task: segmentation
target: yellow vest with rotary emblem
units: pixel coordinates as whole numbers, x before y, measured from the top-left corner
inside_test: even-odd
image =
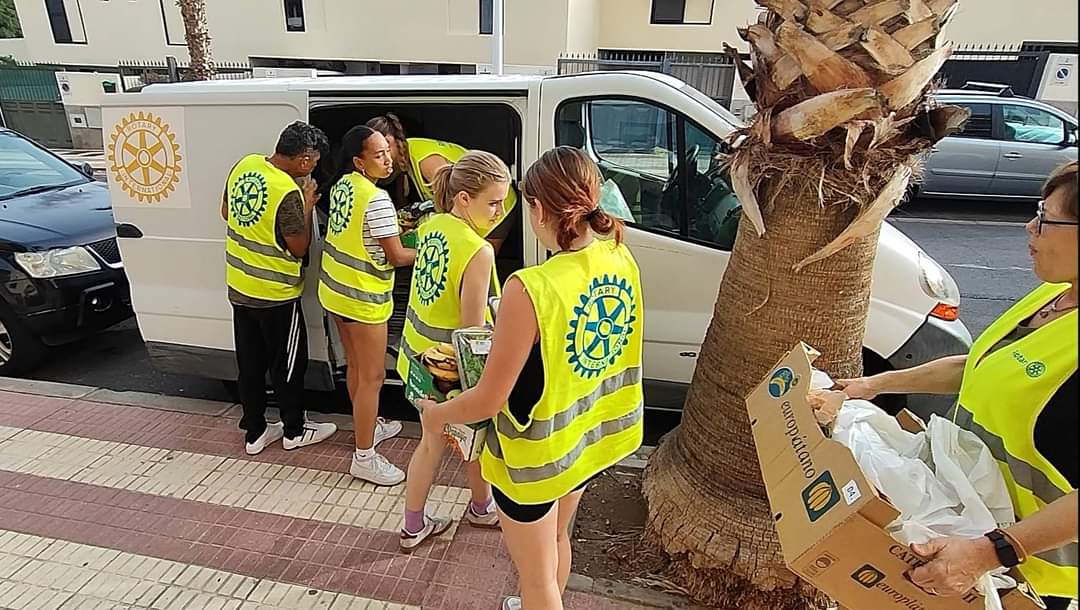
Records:
[[[1073,489],[1065,477],[1037,449],[1034,442],[1034,431],[1038,417],[1059,388],[1077,371],[1077,351],[1078,313],[1074,310],[1035,330],[1026,336],[995,351],[989,351],[1022,323],[1070,288],[1066,285],[1045,284],[1021,300],[993,323],[972,346],[965,369],[956,415],[958,425],[977,434],[986,444],[999,463],[1018,519],[1028,518],[1052,502],[1071,493]],[[1039,595],[1077,599],[1077,546],[1075,542],[1068,546],[1031,557],[1018,568]]]
[[[366,213],[369,203],[380,190],[368,179],[355,171],[342,177],[328,193],[330,214],[327,235],[324,242],[318,293],[323,308],[342,317],[364,323],[375,324],[386,322],[391,316],[393,308],[392,293],[394,282],[393,265],[375,262],[364,244],[363,233]]]
[[[240,293],[253,298],[279,302],[289,301],[300,297],[303,290],[302,260],[294,256],[277,242],[275,227],[278,209],[285,196],[291,193],[300,194],[300,189],[293,178],[270,163],[263,155],[249,155],[240,161],[232,171],[227,181],[226,194],[229,213],[226,244],[226,278],[228,286]]]
[[[483,477],[518,504],[541,504],[561,498],[598,473],[638,450],[643,440],[642,350],[644,310],[638,266],[626,246],[599,240],[579,251],[559,253],[539,266],[518,271],[515,276],[523,283],[536,311],[544,373],[544,391],[523,426],[504,406],[489,430],[481,460]]]
[[[456,144],[425,138],[407,138],[409,156],[410,174],[413,178],[413,182],[424,200],[434,200],[434,194],[431,184],[427,183],[420,169],[420,164],[426,159],[434,155],[438,155],[446,159],[451,163],[456,163],[468,153],[468,149]],[[481,237],[486,237],[507,219],[517,203],[516,191],[511,187],[506,198],[503,203],[503,212],[499,221],[481,233]]]
[[[461,327],[461,306],[460,291],[463,277],[470,261],[481,249],[490,245],[465,222],[449,213],[439,213],[426,220],[417,230],[417,256],[413,271],[412,282],[397,369],[403,379],[407,377],[409,364],[405,354],[416,355],[439,343],[450,343],[452,332]],[[498,280],[493,266],[488,296],[499,296]],[[488,310],[487,321],[493,320]]]

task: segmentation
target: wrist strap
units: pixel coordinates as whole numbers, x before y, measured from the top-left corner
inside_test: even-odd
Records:
[[[984,535],[992,542],[999,563],[1006,568],[1013,568],[1021,563],[1021,557],[1016,547],[1009,536],[999,529],[996,529]]]
[[[1030,557],[1030,555],[1019,540],[1012,534],[1005,530],[998,529],[1001,533],[1011,544],[1017,553],[1020,564],[1024,562]]]

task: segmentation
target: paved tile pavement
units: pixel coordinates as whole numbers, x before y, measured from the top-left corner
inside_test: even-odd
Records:
[[[244,454],[235,419],[0,391],[0,604],[0,608],[176,608],[477,609],[498,607],[502,597],[516,591],[516,576],[498,531],[459,526],[407,556],[397,546],[404,487],[376,488],[346,476],[352,437],[343,431],[325,444],[286,453],[278,445],[253,458]],[[428,509],[460,520],[468,495],[460,463],[448,457],[438,476]],[[566,598],[568,609],[632,608],[637,606],[571,591]],[[416,441],[397,438],[380,447],[391,461],[404,467]]]

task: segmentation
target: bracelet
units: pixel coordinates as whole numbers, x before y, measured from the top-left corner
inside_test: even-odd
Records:
[[[1030,556],[1027,551],[1017,538],[1012,534],[1005,530],[999,530],[1001,533],[1012,545],[1016,549],[1019,560],[1022,563],[1027,560]]]

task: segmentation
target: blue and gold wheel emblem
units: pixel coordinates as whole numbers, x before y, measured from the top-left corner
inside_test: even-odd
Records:
[[[247,227],[256,224],[267,207],[268,199],[268,190],[265,177],[257,172],[246,172],[238,177],[231,189],[229,195],[229,202],[230,214],[235,217],[239,225]]]
[[[446,288],[449,262],[449,246],[446,237],[440,232],[433,232],[426,235],[418,251],[414,269],[417,294],[422,304],[429,305],[439,298]]]
[[[783,367],[775,371],[770,379],[768,389],[770,395],[774,398],[778,399],[784,397],[798,382],[793,370],[787,367]]]
[[[606,275],[601,279],[593,279],[588,293],[580,296],[580,305],[573,309],[574,316],[570,322],[570,331],[566,337],[569,362],[580,377],[589,378],[601,375],[623,352],[634,330],[636,307],[632,286],[625,280]]]
[[[354,192],[352,183],[347,180],[340,180],[332,189],[330,193],[329,212],[329,228],[332,233],[339,234],[347,228],[350,222],[353,205]]]

